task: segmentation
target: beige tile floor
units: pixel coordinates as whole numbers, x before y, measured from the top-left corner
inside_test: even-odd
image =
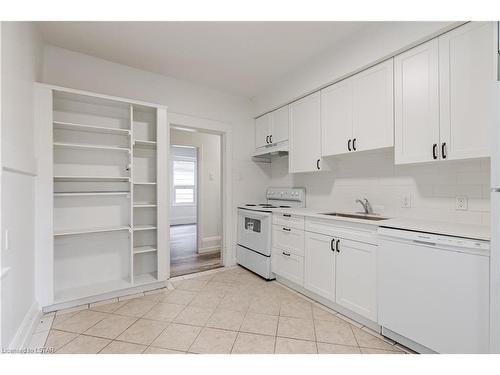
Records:
[[[242,354],[336,354],[354,353],[401,354],[408,352],[404,348],[364,327],[275,282],[267,282],[242,268],[236,267],[171,282],[173,287],[113,300],[101,302],[43,316],[40,330],[49,332],[43,344],[44,336],[33,336],[37,342],[54,353],[84,353],[175,354],[193,353]]]

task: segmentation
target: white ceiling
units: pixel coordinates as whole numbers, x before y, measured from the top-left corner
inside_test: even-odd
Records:
[[[275,80],[297,69],[309,60],[340,43],[362,29],[374,25],[368,22],[38,22],[45,41],[49,44],[94,56],[118,63],[188,81],[232,93],[250,97],[254,96]]]

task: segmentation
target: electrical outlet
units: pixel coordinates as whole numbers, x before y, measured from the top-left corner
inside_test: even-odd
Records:
[[[411,195],[409,194],[404,194],[401,198],[401,207],[404,208],[411,208]]]
[[[468,208],[468,198],[466,197],[456,197],[456,210],[467,210]]]

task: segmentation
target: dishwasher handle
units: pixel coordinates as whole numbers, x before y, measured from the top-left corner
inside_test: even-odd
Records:
[[[432,246],[436,246],[436,243],[435,242],[431,242],[418,240],[413,240],[413,243],[424,245]]]

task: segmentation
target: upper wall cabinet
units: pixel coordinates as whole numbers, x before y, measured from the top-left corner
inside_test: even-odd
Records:
[[[395,164],[433,161],[432,160],[437,158],[437,149],[439,142],[439,82],[438,59],[438,40],[434,39],[395,57],[394,63],[395,68]]]
[[[393,59],[384,62],[326,88],[321,91],[321,110],[322,156],[337,155],[355,151],[364,151],[393,146]]]
[[[492,121],[493,90],[496,74],[496,37],[493,22],[471,22],[439,37],[395,57],[395,164],[425,162],[436,160],[486,157],[490,155],[489,138],[490,125]]]
[[[321,157],[321,137],[320,114],[320,93],[316,92],[305,97],[291,104],[290,105],[290,125],[289,154],[289,169],[290,173],[297,173],[324,170],[329,170],[328,164],[324,163]]]
[[[256,119],[255,126],[255,143],[256,149],[263,147],[270,147],[288,140],[289,116],[289,107],[288,105],[281,108]]]
[[[256,149],[263,147],[270,144],[269,139],[272,132],[272,114],[268,113],[260,117],[255,120],[255,145]]]
[[[440,125],[441,157],[449,159],[459,159],[490,156],[490,124],[493,118],[493,97],[492,92],[496,76],[496,42],[494,26],[494,22],[472,22],[439,37],[440,102]]]

